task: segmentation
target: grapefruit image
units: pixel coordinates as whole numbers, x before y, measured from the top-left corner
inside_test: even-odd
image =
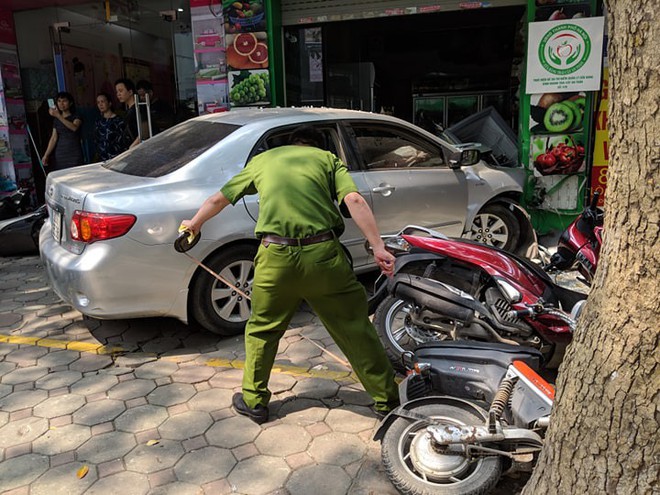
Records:
[[[233,46],[235,50],[239,55],[248,56],[254,52],[257,47],[258,42],[256,36],[252,33],[243,33],[236,35],[233,42]]]
[[[259,64],[263,67],[268,61],[268,48],[266,44],[260,42],[257,43],[255,48],[248,56],[249,60],[255,64]]]

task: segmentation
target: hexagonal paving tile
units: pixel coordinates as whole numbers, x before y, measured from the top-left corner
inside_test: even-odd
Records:
[[[212,418],[208,413],[201,411],[187,411],[171,417],[164,422],[158,429],[162,437],[177,440],[183,440],[204,434],[213,422]]]
[[[0,428],[2,427],[9,422],[9,413],[2,411],[0,411]]]
[[[236,464],[236,460],[229,450],[213,447],[207,447],[185,454],[175,467],[175,472],[178,480],[199,484],[203,484],[226,477]]]
[[[147,401],[152,404],[164,406],[169,406],[184,403],[193,396],[196,392],[195,388],[191,384],[178,383],[174,383],[158,387],[147,396]]]
[[[219,388],[231,390],[236,387],[240,387],[242,385],[243,371],[239,369],[228,369],[219,371],[210,379],[209,384],[214,388]]]
[[[284,422],[297,424],[302,426],[306,426],[318,423],[324,420],[329,411],[328,407],[323,404],[320,400],[300,398],[285,402],[278,411],[278,415]]]
[[[86,495],[105,495],[117,493],[124,495],[142,495],[148,493],[150,487],[146,477],[136,473],[126,471],[114,474],[95,482],[86,493]]]
[[[80,479],[76,476],[76,472],[84,464],[81,462],[69,463],[50,469],[34,482],[30,486],[30,495],[78,495],[84,493],[98,478],[96,471],[92,466],[84,478]]]
[[[199,485],[181,482],[177,481],[178,482],[169,483],[165,485],[159,486],[150,490],[149,495],[200,495],[200,490]]]
[[[17,367],[16,363],[4,362],[6,361],[0,361],[0,377],[12,371]]]
[[[173,382],[189,383],[192,384],[199,383],[208,380],[215,374],[215,370],[213,368],[206,366],[200,366],[192,365],[190,366],[181,366],[178,371],[172,374],[172,378]]]
[[[136,445],[136,441],[133,434],[126,433],[117,431],[113,431],[95,436],[90,439],[77,450],[76,454],[78,460],[98,464],[122,457],[132,450]]]
[[[85,377],[71,386],[71,392],[82,396],[86,396],[106,392],[119,382],[117,377],[109,374],[92,374]]]
[[[38,359],[37,363],[39,366],[43,366],[51,368],[54,367],[67,365],[79,358],[79,354],[77,351],[63,350],[56,350],[50,352],[46,355]]]
[[[262,430],[260,426],[256,424],[247,418],[237,416],[225,419],[217,422],[207,431],[205,435],[210,445],[217,446],[230,449],[249,442],[253,441]]]
[[[0,384],[0,398],[5,397],[3,396],[9,395],[12,391],[13,387],[10,385],[8,385]]]
[[[5,361],[26,365],[32,364],[36,363],[37,359],[48,353],[48,349],[43,347],[33,346],[28,346],[17,349],[11,352],[4,357]]]
[[[111,399],[101,399],[87,404],[73,414],[73,422],[79,424],[91,426],[111,421],[121,414],[126,408],[124,402]]]
[[[330,410],[325,420],[326,423],[335,431],[350,433],[357,433],[374,427],[377,419],[368,407],[354,406],[345,406],[343,407]]]
[[[0,448],[5,448],[30,442],[34,440],[48,430],[48,421],[45,419],[32,417],[28,417],[20,420],[9,422],[0,429]]]
[[[108,396],[113,399],[126,400],[144,396],[148,394],[157,387],[153,380],[137,379],[133,379],[118,384],[108,391]]]
[[[0,399],[0,409],[8,412],[12,412],[32,407],[46,399],[48,395],[47,391],[37,390],[24,390],[26,391],[15,392],[1,398]]]
[[[33,451],[48,455],[54,455],[76,449],[90,438],[91,432],[89,427],[73,424],[68,425],[48,430],[45,434],[38,438],[33,443]]]
[[[366,451],[367,447],[357,436],[350,434],[337,432],[333,432],[314,438],[307,452],[319,463],[331,464],[341,466],[345,466],[354,462],[362,458]]]
[[[35,382],[35,387],[41,389],[48,390],[52,390],[69,386],[82,378],[82,373],[75,371],[62,371],[58,372],[52,372],[41,378]]]
[[[388,477],[384,466],[380,457],[380,449],[370,449],[365,459],[361,464],[358,472],[354,475],[350,489],[351,493],[360,494],[376,493],[380,495],[395,495],[399,493],[394,487]],[[500,493],[510,494],[513,490],[510,487],[509,490],[501,490]]]
[[[334,381],[320,378],[306,378],[304,379],[299,379],[293,388],[293,392],[297,397],[319,399],[331,398],[336,396],[340,386]]]
[[[274,371],[269,380],[268,385],[269,390],[274,394],[278,394],[282,392],[288,391],[293,389],[299,379],[287,374],[282,373],[278,373],[275,367],[273,371]]]
[[[124,457],[125,464],[128,470],[134,471],[145,474],[157,472],[174,466],[184,453],[184,449],[179,442],[168,440],[160,440],[156,445],[149,445],[143,444],[139,445]]]
[[[240,462],[236,465],[229,475],[228,480],[233,487],[235,487],[237,492],[253,495],[264,495],[272,492],[283,485],[290,473],[290,469],[283,459],[276,457],[262,455],[249,458]]]
[[[0,480],[2,480],[2,489],[7,491],[27,485],[37,478],[49,468],[49,460],[47,456],[35,454],[28,454],[9,459],[0,463]]]
[[[313,493],[319,493],[325,495],[343,495],[347,493],[351,483],[351,479],[343,469],[337,466],[325,464],[317,464],[304,467],[293,472],[286,484],[286,488],[290,495],[307,495]]]
[[[303,427],[290,424],[282,424],[280,425],[275,425],[264,430],[258,437],[255,442],[257,449],[264,454],[284,456],[305,451],[311,440],[311,436]]]
[[[233,395],[233,391],[224,389],[209,389],[198,393],[187,402],[188,406],[194,410],[200,410],[208,412],[226,408],[231,405],[231,400]]]
[[[87,372],[100,370],[112,364],[112,358],[106,355],[88,354],[81,354],[80,358],[69,365],[69,369],[82,372]]]
[[[144,405],[129,409],[116,418],[114,422],[117,429],[135,433],[157,427],[165,421],[168,417],[167,409],[163,407],[150,405]]]
[[[18,368],[6,374],[2,378],[2,383],[9,385],[13,385],[35,381],[47,374],[49,370],[45,367],[35,366],[29,366],[31,367]]]
[[[172,375],[178,369],[178,365],[176,363],[159,360],[157,361],[153,361],[142,365],[135,369],[135,374],[136,378],[153,379]]]
[[[34,407],[33,414],[40,417],[47,418],[53,418],[66,415],[71,414],[80,408],[85,404],[85,399],[77,395],[67,394],[49,398]]]

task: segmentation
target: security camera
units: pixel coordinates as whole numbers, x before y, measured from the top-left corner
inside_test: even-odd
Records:
[[[159,14],[162,19],[168,22],[171,22],[177,19],[177,12],[174,10],[168,10],[166,11],[160,11]]]
[[[52,25],[55,30],[60,32],[69,33],[70,31],[70,23],[69,21],[65,21],[63,22],[59,22],[55,23]]]

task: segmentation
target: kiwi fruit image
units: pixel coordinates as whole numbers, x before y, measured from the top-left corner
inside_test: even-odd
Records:
[[[530,118],[539,124],[531,128],[532,132],[547,133],[558,133],[580,129],[583,124],[586,101],[584,96],[577,93],[545,93],[540,96],[536,105],[530,105]]]
[[[544,127],[550,132],[557,133],[564,132],[572,127],[575,116],[573,110],[564,102],[558,102],[549,106],[546,111],[543,121]]]
[[[583,115],[583,111],[578,104],[574,101],[570,100],[567,100],[561,103],[570,108],[573,113],[573,121],[571,125],[571,130],[575,130],[579,129],[582,125]]]

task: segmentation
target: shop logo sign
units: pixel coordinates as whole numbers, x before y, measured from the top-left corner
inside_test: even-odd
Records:
[[[582,68],[589,59],[592,44],[589,34],[584,29],[577,25],[565,23],[554,27],[547,32],[540,41],[538,49],[538,54],[540,62],[544,69],[552,74],[559,75],[567,75],[575,72]]]
[[[594,91],[600,89],[601,66],[603,54],[604,17],[593,17],[566,20],[546,21],[529,23],[527,50],[526,84],[525,93],[530,94],[555,93],[585,91]]]

